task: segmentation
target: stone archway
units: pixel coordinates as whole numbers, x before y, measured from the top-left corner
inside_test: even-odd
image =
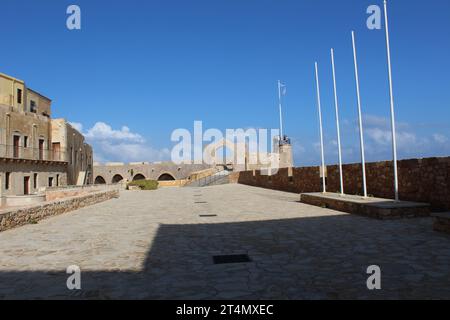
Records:
[[[210,144],[205,147],[204,152],[204,162],[214,165],[222,165],[224,166],[231,165],[235,171],[245,171],[248,165],[249,151],[248,144],[244,142],[233,142],[227,139],[221,139],[218,141]],[[226,150],[230,150],[232,154],[232,160],[229,164],[226,158],[223,154],[217,154],[220,149]],[[225,157],[225,163],[223,162]]]
[[[122,182],[124,179],[122,175],[118,174],[117,174],[115,175],[114,175],[111,182],[114,184],[116,184]]]
[[[172,181],[176,180],[174,176],[172,174],[168,173],[164,173],[160,175],[157,180],[160,181]]]
[[[138,173],[140,174],[136,174],[133,178],[133,181],[144,180],[146,180],[146,177],[142,174]]]
[[[95,182],[93,183],[98,184],[106,184],[106,180],[101,176],[97,176],[95,179]]]

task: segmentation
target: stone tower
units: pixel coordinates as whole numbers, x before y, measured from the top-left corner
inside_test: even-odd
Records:
[[[279,168],[289,168],[293,167],[293,158],[292,147],[290,139],[285,135],[281,140],[279,136],[274,138],[273,148],[273,152],[279,155]]]

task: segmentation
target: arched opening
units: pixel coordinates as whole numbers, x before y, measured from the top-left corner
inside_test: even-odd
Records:
[[[231,164],[234,163],[234,150],[228,145],[223,145],[215,149],[215,163],[221,165]]]
[[[123,177],[119,174],[117,174],[113,176],[112,181],[113,184],[116,184],[122,181],[123,179]]]
[[[140,174],[136,174],[133,179],[133,181],[144,180],[146,179],[144,175]]]
[[[95,184],[106,184],[106,183],[105,179],[101,176],[97,176],[95,179]]]
[[[165,173],[161,175],[160,175],[158,179],[158,181],[171,181],[176,180],[171,174]]]

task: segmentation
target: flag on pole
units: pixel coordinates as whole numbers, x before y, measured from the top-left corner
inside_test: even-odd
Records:
[[[286,85],[285,85],[281,83],[280,82],[281,95],[285,96],[287,92],[287,89]]]

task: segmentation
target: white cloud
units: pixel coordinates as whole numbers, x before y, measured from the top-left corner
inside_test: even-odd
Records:
[[[100,161],[104,162],[109,161],[131,162],[146,161],[161,161],[170,159],[170,150],[166,148],[159,150],[145,144],[127,143],[112,143],[108,141],[103,141],[100,143],[94,143],[94,152],[96,157],[96,161]]]
[[[112,128],[109,124],[102,122],[97,122],[90,128],[83,132],[83,126],[79,123],[71,123],[72,126],[84,134],[88,143],[92,144],[94,151],[94,160],[100,162],[108,162],[112,161],[117,162],[159,161],[170,160],[170,150],[166,148],[159,150],[150,146],[140,134],[132,132],[127,126],[123,126],[119,129]]]
[[[367,128],[366,133],[370,139],[372,139],[376,144],[385,146],[386,145],[390,144],[392,140],[390,131],[385,130],[377,127],[373,128]]]
[[[397,149],[399,159],[406,159],[439,156],[448,156],[450,153],[450,136],[438,133],[427,132],[427,126],[422,124],[420,126],[402,122],[396,122],[396,131]],[[363,123],[366,161],[370,162],[374,161],[389,160],[392,158],[392,138],[390,117],[385,118],[372,115],[365,115]],[[343,119],[341,132],[343,157],[343,161],[347,163],[360,161],[359,128],[356,120]],[[302,153],[294,152],[297,163],[318,165],[320,162],[320,144],[317,139],[303,145]],[[325,159],[327,163],[337,163],[337,149],[334,131],[333,135],[329,136],[325,133],[324,143],[325,141]]]
[[[433,134],[433,139],[437,142],[442,144],[447,142],[448,140],[449,139],[445,136],[441,134]]]
[[[97,122],[94,126],[87,131],[85,135],[87,139],[98,141],[105,141],[103,140],[110,141],[112,140],[117,141],[127,141],[139,143],[144,143],[145,139],[139,134],[131,132],[127,126],[123,126],[120,130],[111,129],[113,128],[111,126],[103,122]]]

